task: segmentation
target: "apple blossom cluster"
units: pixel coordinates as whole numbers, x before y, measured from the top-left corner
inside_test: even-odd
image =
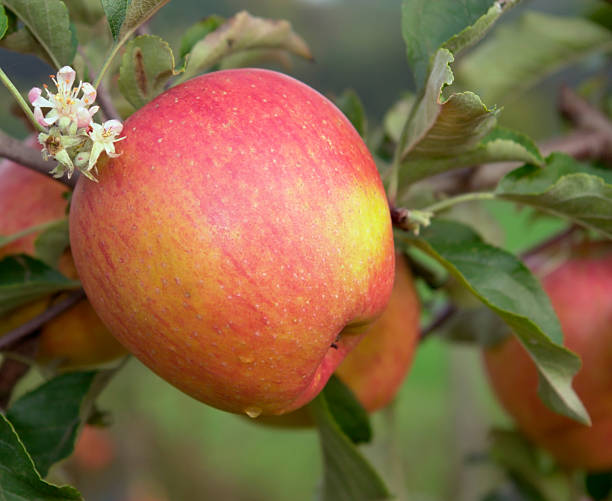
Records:
[[[56,177],[62,177],[65,173],[70,178],[76,168],[91,180],[97,181],[93,173],[97,173],[96,163],[103,151],[110,157],[117,157],[114,144],[125,137],[118,137],[124,127],[119,120],[113,119],[100,124],[95,122],[93,117],[100,108],[94,104],[97,94],[95,89],[89,82],[81,82],[73,89],[76,73],[70,66],[64,66],[51,78],[57,89],[56,93],[51,92],[46,85],[43,86],[46,93],[45,97],[42,89],[35,87],[29,91],[28,98],[34,109],[34,116],[39,124],[45,128],[45,132],[40,133],[38,139],[43,148],[42,153],[44,159],[53,158],[59,163],[51,172]],[[47,109],[46,114],[42,109]]]

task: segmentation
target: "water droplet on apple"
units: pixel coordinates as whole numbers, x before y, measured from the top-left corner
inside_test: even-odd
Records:
[[[252,406],[248,407],[243,411],[247,414],[246,415],[253,419],[257,418],[261,413],[262,409],[258,407]]]

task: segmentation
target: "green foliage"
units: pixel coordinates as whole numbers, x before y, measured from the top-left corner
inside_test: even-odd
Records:
[[[587,474],[585,478],[585,486],[587,494],[595,501],[604,501],[612,495],[612,472],[598,472]]]
[[[35,241],[35,256],[51,267],[56,267],[60,257],[69,245],[69,230],[68,219],[64,218],[47,227],[44,231],[42,231]]]
[[[512,329],[535,362],[540,376],[539,394],[543,401],[553,410],[584,423],[590,422],[587,412],[571,385],[572,379],[581,366],[579,358],[561,345],[563,336],[560,325],[548,298],[537,280],[525,266],[512,254],[484,243],[475,232],[463,224],[436,219],[431,225],[423,231],[422,238],[412,239],[412,243],[436,259],[457,279],[480,300],[499,315]]]
[[[324,465],[323,484],[321,488],[320,497],[321,501],[367,501],[391,499],[392,497],[381,479],[371,465],[361,454],[341,428],[331,412],[327,394],[324,389],[309,405],[309,409],[314,418],[317,425],[322,449]]]
[[[76,289],[80,287],[80,282],[70,280],[56,270],[50,267],[41,261],[26,255],[8,256],[0,261],[0,316],[4,315],[21,305],[25,304],[58,291]]]
[[[59,487],[44,481],[36,469],[23,444],[11,424],[6,417],[0,414],[0,497],[5,501],[22,501],[26,500],[39,501],[82,501],[82,497],[76,489],[67,486]]]
[[[310,51],[304,40],[293,31],[289,22],[282,20],[272,20],[255,17],[243,11],[238,13],[216,29],[210,32],[202,39],[195,43],[186,58],[185,72],[180,81],[184,81],[212,67],[226,57],[240,52],[258,49],[281,49],[308,59],[312,58]]]
[[[196,43],[205,38],[208,34],[213,32],[221,26],[226,20],[225,18],[216,15],[212,15],[197,22],[186,30],[181,40],[179,55],[182,61],[190,53]]]
[[[455,54],[479,40],[506,9],[517,1],[506,2],[503,6],[492,0],[446,0],[433,2],[426,0],[402,0],[402,33],[406,44],[408,60],[413,71],[415,80],[419,88],[423,86],[427,76],[431,61],[438,50],[443,47]]]
[[[55,68],[71,64],[76,53],[77,41],[69,17],[68,10],[64,2],[57,0],[3,0],[4,5],[17,15],[27,28],[28,32],[44,50]],[[22,35],[21,39],[25,47],[28,36]],[[32,46],[31,42],[27,42],[28,47]]]
[[[83,417],[82,413],[83,401],[92,388],[98,373],[94,371],[68,373],[55,378],[26,394],[12,404],[6,415],[29,453],[39,473],[45,477],[53,464],[67,457],[72,453],[77,432]]]
[[[564,218],[591,229],[599,231],[608,237],[612,237],[612,174],[608,171],[591,167],[561,153],[555,153],[546,158],[546,168],[543,169],[532,165],[526,165],[507,174],[500,182],[496,190],[496,195],[502,198],[528,205]]]
[[[553,467],[550,459],[537,449],[519,432],[506,430],[493,430],[491,435],[492,441],[490,451],[491,457],[510,474],[520,492],[524,494],[526,501],[571,501],[572,499],[568,476]]]
[[[101,0],[102,5],[110,28],[113,39],[117,41],[120,33],[121,27],[125,19],[128,6],[130,0]]]
[[[344,113],[360,135],[361,137],[365,138],[367,131],[367,118],[363,104],[355,91],[351,89],[347,89],[334,100],[339,109]]]
[[[8,29],[8,17],[5,10],[4,6],[0,4],[0,39],[3,38],[6,33]]]
[[[328,410],[342,431],[355,444],[371,441],[372,433],[368,414],[356,398],[350,388],[343,383],[341,379],[334,375],[332,375],[325,387],[324,392],[328,406]]]
[[[162,92],[167,81],[175,74],[174,67],[174,57],[169,44],[159,37],[150,35],[143,35],[132,40],[126,45],[120,69],[119,88],[124,97],[137,109],[143,106]]]
[[[478,93],[488,102],[498,103],[507,99],[510,95],[519,93],[549,74],[575,62],[591,53],[612,48],[612,33],[593,22],[578,18],[560,17],[534,12],[527,12],[515,22],[503,25],[489,38],[462,60],[457,71],[458,78],[462,85]],[[495,71],[490,70],[494,63]]]

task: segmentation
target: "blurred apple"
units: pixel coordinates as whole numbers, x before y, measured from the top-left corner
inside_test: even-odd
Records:
[[[551,453],[562,465],[590,470],[606,470],[612,467],[612,245],[602,243],[588,245],[575,250],[573,256],[543,277],[543,285],[559,318],[564,334],[564,344],[582,358],[582,367],[572,384],[591,416],[593,426],[587,427],[553,412],[543,405],[537,394],[538,378],[536,367],[516,338],[512,337],[501,344],[485,352],[485,363],[491,384],[500,401],[525,435]]]
[[[104,469],[111,464],[116,454],[115,445],[112,437],[110,433],[107,429],[85,425],[77,438],[72,458],[75,464],[81,469],[87,471],[96,471]]]
[[[368,149],[349,121],[331,102],[306,85],[280,73],[255,68],[212,72],[172,88],[130,116],[124,127],[125,140],[118,143],[119,157],[100,162],[98,184],[81,177],[74,192],[70,217],[71,244],[77,269],[94,307],[109,328],[145,365],[186,393],[217,408],[256,417],[261,414],[282,414],[301,407],[317,395],[344,357],[360,341],[364,328],[383,311],[392,289],[394,269],[393,242],[388,204],[378,171]]]
[[[37,361],[44,364],[53,363],[64,369],[69,369],[102,363],[126,354],[125,349],[117,342],[103,325],[87,300],[83,300],[42,327],[37,355]],[[56,220],[66,216],[67,201],[63,196],[67,191],[66,187],[46,176],[4,159],[0,164],[0,235],[10,235],[32,226]],[[20,308],[0,319],[0,335],[24,323],[44,311],[52,303],[52,298],[45,298]],[[17,253],[35,254],[34,243],[39,233],[33,233],[0,248],[0,258]],[[76,271],[69,250],[60,258],[59,269],[70,278],[77,278]],[[28,142],[34,147],[37,141],[32,137]]]

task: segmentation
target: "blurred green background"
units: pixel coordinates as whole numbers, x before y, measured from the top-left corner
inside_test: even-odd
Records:
[[[102,395],[100,406],[112,414],[113,425],[107,430],[114,450],[111,464],[88,470],[70,462],[53,472],[58,479],[76,483],[88,501],[184,501],[207,500],[299,501],[314,499],[321,468],[316,431],[275,430],[254,424],[249,419],[217,411],[186,397],[132,359]],[[473,501],[499,481],[499,473],[483,458],[489,426],[507,423],[491,396],[482,375],[480,358],[475,348],[449,345],[433,336],[420,345],[413,368],[393,406],[374,416],[376,442],[366,448],[368,456],[381,468],[398,498],[414,501]],[[316,62],[296,61],[290,73],[329,96],[351,87],[362,97],[372,126],[381,122],[384,111],[413,85],[400,30],[400,0],[294,0],[224,1],[172,0],[151,23],[151,31],[167,39],[176,50],[183,31],[195,21],[213,13],[228,16],[245,9],[257,16],[289,19],[310,46]],[[554,95],[548,82],[531,90],[502,117],[502,122],[540,138],[557,133],[563,125],[554,112]],[[505,233],[505,247],[515,252],[524,249],[562,227],[562,223],[542,217],[534,223],[531,212],[500,203],[488,203],[486,209],[501,222]],[[0,64],[24,91],[47,80],[50,68],[34,59],[0,51]],[[572,13],[593,3],[585,1],[543,0],[526,2],[507,15],[510,20],[526,7],[556,13]],[[9,113],[10,96],[2,89],[0,116],[3,129],[23,138],[27,130]],[[561,80],[573,81],[585,69],[575,69],[556,76],[554,86]]]

